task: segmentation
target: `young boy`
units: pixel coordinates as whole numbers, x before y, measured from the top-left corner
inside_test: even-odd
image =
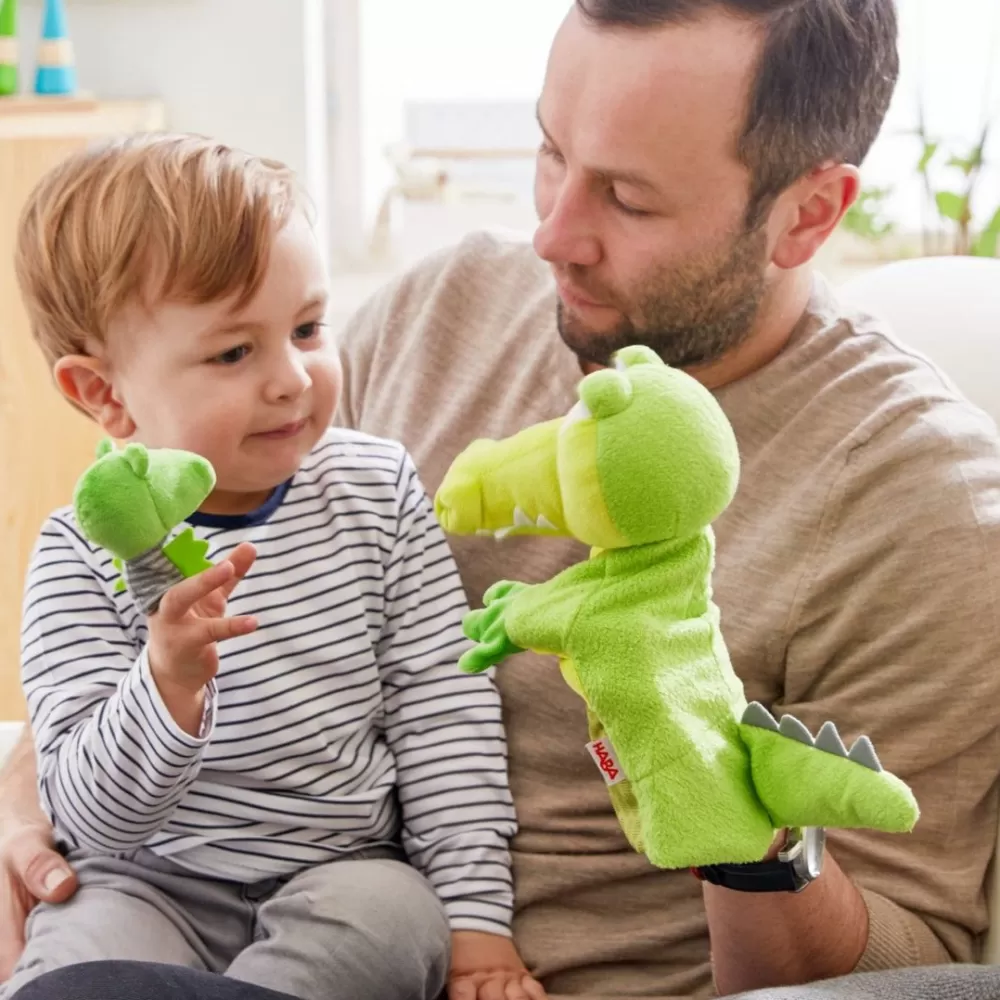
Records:
[[[191,522],[216,566],[174,587],[147,618],[129,592],[118,593],[110,556],[84,541],[69,509],[54,513],[43,528],[29,572],[23,622],[23,678],[38,755],[41,797],[79,875],[81,888],[67,905],[36,908],[29,921],[27,947],[5,995],[48,969],[89,960],[119,958],[192,965],[312,1000],[437,997],[447,982],[453,998],[540,996],[541,988],[526,974],[510,940],[511,882],[507,844],[515,829],[498,698],[490,681],[458,674],[464,597],[451,555],[409,458],[399,445],[330,427],[342,376],[323,321],[327,296],[325,272],[300,194],[286,168],[193,136],[156,136],[115,142],[65,160],[42,181],[24,211],[17,248],[17,271],[34,332],[64,396],[117,440],[196,451],[214,465],[217,487]]]

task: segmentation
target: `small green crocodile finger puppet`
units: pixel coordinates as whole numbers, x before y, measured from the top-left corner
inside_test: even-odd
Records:
[[[815,739],[801,722],[787,714],[778,721],[761,704],[749,704],[729,659],[710,585],[715,559],[712,523],[731,502],[738,482],[739,458],[733,429],[709,390],[644,347],[619,351],[615,370],[601,370],[581,380],[578,404],[563,418],[535,425],[504,441],[476,440],[455,460],[435,498],[435,509],[444,530],[456,534],[573,536],[591,547],[591,558],[536,586],[504,581],[487,591],[483,608],[469,613],[464,630],[476,644],[462,659],[461,669],[476,673],[526,649],[557,656],[565,680],[587,705],[591,753],[605,778],[619,821],[632,846],[661,868],[680,868],[761,860],[779,829],[819,826],[909,832],[919,818],[917,804],[909,787],[882,767],[868,738],[861,736],[848,752],[832,723],[825,723]]]
[[[171,533],[202,505],[215,486],[215,474],[210,462],[193,453],[170,449],[149,449],[133,442],[120,451],[108,439],[99,444],[97,460],[81,475],[74,492],[74,511],[81,531],[88,540],[113,554],[115,567],[124,574],[117,588],[128,586],[138,606],[146,615],[155,612],[164,593],[173,585],[212,566],[205,556],[209,547],[188,528],[171,539]]]

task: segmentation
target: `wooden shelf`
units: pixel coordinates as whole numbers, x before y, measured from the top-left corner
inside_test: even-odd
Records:
[[[0,99],[0,142],[7,140],[57,137],[68,140],[84,140],[123,133],[158,131],[164,128],[164,111],[162,103],[153,100],[119,101],[100,102],[83,98],[38,98],[28,95]]]
[[[93,111],[98,109],[99,103],[93,95],[79,94],[71,96],[50,96],[30,94],[19,94],[0,97],[0,116],[16,114],[54,113],[64,113],[68,111]]]
[[[65,402],[52,383],[51,373],[32,337],[14,273],[13,258],[16,229],[22,205],[44,171],[97,137],[161,130],[164,126],[163,105],[154,101],[120,101],[116,102],[44,101],[44,109],[27,110],[19,98],[0,100],[0,357],[0,465],[3,487],[0,491],[0,675],[0,720],[20,720],[26,716],[20,685],[20,620],[25,570],[41,524],[51,511],[70,502],[79,473],[93,460],[99,429]]]

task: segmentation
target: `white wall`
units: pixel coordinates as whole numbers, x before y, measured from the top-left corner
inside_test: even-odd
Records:
[[[404,101],[533,100],[538,96],[550,42],[572,0],[511,0],[493,4],[480,0],[362,0],[362,87],[365,205],[369,218],[391,177],[381,150],[402,137]],[[897,0],[901,24],[902,75],[889,120],[865,172],[870,183],[904,182],[894,206],[907,223],[919,224],[920,186],[909,181],[920,154],[913,141],[899,135],[914,125],[916,96],[921,86],[926,93],[929,128],[970,141],[976,136],[986,107],[999,118],[994,133],[993,156],[1000,159],[1000,0]],[[992,171],[984,198],[1000,203],[1000,170]],[[986,80],[991,47],[995,54],[993,80]]]
[[[329,214],[334,255],[343,263],[357,261],[365,255],[368,241],[364,221],[363,193],[364,183],[363,153],[361,139],[362,130],[361,81],[360,11],[363,0],[325,0],[323,7],[326,17],[326,62],[329,163]]]
[[[550,43],[572,0],[506,0],[501,4],[482,0],[361,0],[361,88],[364,201],[366,219],[370,222],[393,175],[384,156],[385,146],[399,141],[403,134],[403,104],[408,101],[534,101],[540,92]]]
[[[401,139],[404,102],[463,99],[473,101],[535,100],[540,88],[550,41],[572,0],[287,0],[66,0],[82,86],[108,97],[160,96],[166,101],[172,128],[211,133],[256,152],[279,157],[300,172],[325,211],[332,251],[357,252],[392,174],[383,153],[385,146]],[[1000,1],[988,0],[898,0],[902,23],[904,72],[890,120],[865,173],[873,183],[909,177],[917,155],[912,142],[896,134],[912,126],[915,95],[921,84],[927,90],[930,127],[971,138],[978,126],[985,101],[987,53],[1000,33]],[[22,31],[26,56],[32,58],[42,0],[22,0]],[[918,217],[919,191],[912,182],[899,193],[896,208],[911,223]],[[1000,115],[1000,62],[996,64],[990,95],[993,108]],[[989,179],[997,197],[1000,201],[1000,170]],[[1000,127],[995,132],[994,154],[1000,157]]]
[[[323,228],[327,227],[328,173],[324,0],[66,0],[70,32],[75,48],[80,87],[104,98],[160,97],[166,104],[169,128],[208,134],[258,154],[277,157],[300,173],[320,209]],[[21,34],[26,60],[33,60],[41,13],[40,0],[22,2]],[[32,67],[25,65],[25,79],[30,82]]]
[[[897,0],[900,22],[901,76],[884,130],[864,169],[868,183],[898,186],[891,208],[904,225],[920,227],[922,190],[914,171],[921,154],[918,142],[906,134],[916,126],[918,105],[922,94],[929,132],[956,143],[956,148],[967,153],[978,138],[986,115],[995,121],[986,159],[992,162],[984,177],[982,213],[988,218],[1000,203],[1000,80],[1000,2],[996,0]],[[956,173],[945,170],[934,179],[942,185],[958,182]]]

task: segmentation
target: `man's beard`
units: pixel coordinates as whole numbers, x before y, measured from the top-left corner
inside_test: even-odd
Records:
[[[613,354],[628,345],[645,345],[657,352],[669,366],[684,368],[700,366],[717,360],[744,342],[753,329],[766,289],[765,270],[766,233],[763,226],[741,234],[723,253],[668,269],[652,270],[626,308],[591,289],[586,280],[586,269],[571,265],[566,274],[579,288],[622,311],[624,319],[609,331],[590,331],[560,300],[557,313],[560,336],[582,361],[607,366]],[[627,314],[642,317],[634,321]]]

